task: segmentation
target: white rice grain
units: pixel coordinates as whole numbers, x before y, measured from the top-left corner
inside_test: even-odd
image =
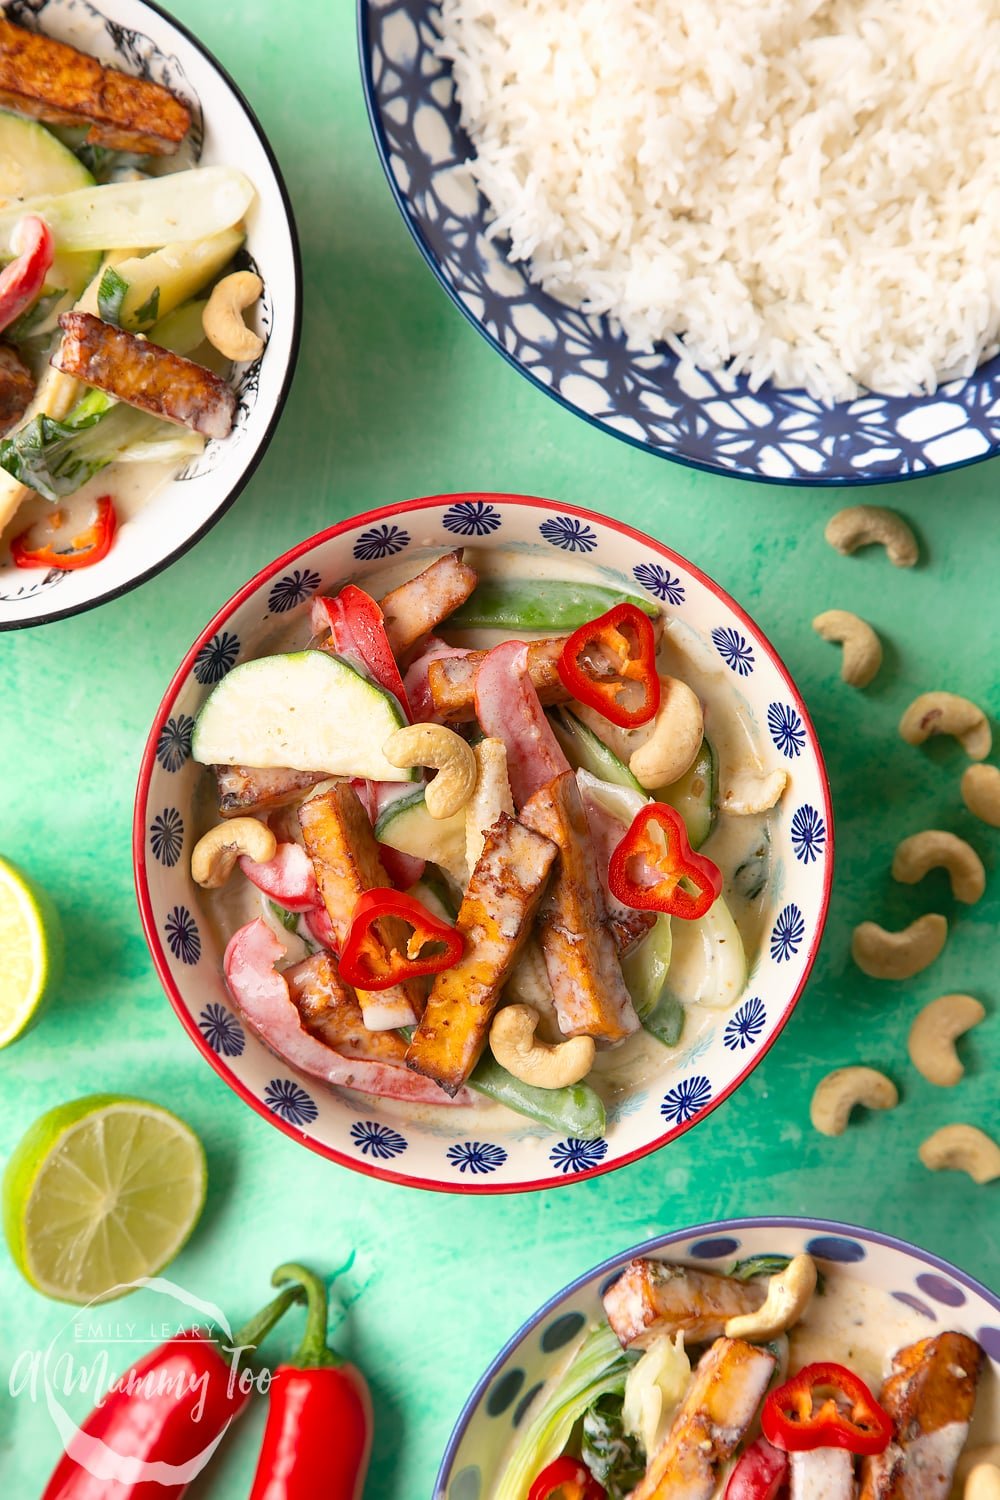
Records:
[[[530,262],[529,275],[562,301],[615,319],[638,350],[664,341],[696,365],[806,389],[823,401],[847,400],[865,389],[899,396],[931,392],[942,382],[971,374],[1000,344],[1000,0],[441,0],[441,54],[451,60],[464,123],[478,150],[472,170],[492,210],[492,234],[510,239],[512,259]]]

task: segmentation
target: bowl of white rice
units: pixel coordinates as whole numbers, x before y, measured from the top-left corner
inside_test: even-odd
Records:
[[[954,468],[1000,453],[1000,170],[995,123],[1000,114],[1000,7],[995,0],[817,0],[358,0],[362,71],[374,136],[394,196],[419,248],[448,294],[500,353],[564,406],[631,443],[694,467],[776,482],[848,485],[891,480]]]

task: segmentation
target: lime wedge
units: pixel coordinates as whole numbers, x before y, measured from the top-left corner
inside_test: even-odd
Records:
[[[206,1167],[203,1146],[188,1126],[167,1110],[139,1099],[95,1094],[58,1107],[35,1121],[13,1152],[2,1180],[3,1231],[16,1266],[33,1287],[51,1297],[79,1304],[124,1294],[138,1278],[156,1274],[180,1251],[199,1218],[205,1197]]]
[[[58,979],[62,963],[63,941],[58,915],[48,896],[13,865],[0,858],[0,950],[3,954],[3,963],[0,967],[0,1049],[17,1039],[36,1019]]]

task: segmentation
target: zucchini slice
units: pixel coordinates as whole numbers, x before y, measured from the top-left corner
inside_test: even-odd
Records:
[[[705,916],[693,921],[675,921],[672,925],[673,942],[668,981],[670,993],[684,1005],[698,1003],[709,1009],[729,1010],[735,1005],[747,983],[747,961],[740,933],[724,898],[720,896]]]
[[[706,840],[714,825],[717,805],[717,759],[710,741],[705,738],[692,766],[678,781],[649,795],[671,806],[683,816],[692,849],[698,849]]]
[[[381,752],[383,744],[405,721],[396,699],[337,656],[318,650],[264,656],[234,667],[213,690],[197,717],[192,739],[192,758],[206,764],[245,765],[260,769],[278,768],[395,782],[415,780],[419,771],[393,767]]]
[[[556,737],[574,768],[584,770],[602,781],[626,788],[648,800],[649,795],[620,758],[601,738],[570,709],[561,708],[549,716]]]
[[[92,186],[95,179],[74,154],[41,123],[0,109],[0,201],[60,194]],[[57,253],[47,278],[45,294],[58,290],[68,294],[66,302],[75,301],[96,273],[101,259],[100,252]]]
[[[378,841],[405,854],[437,864],[447,871],[456,870],[465,873],[465,818],[464,809],[447,819],[434,819],[427,810],[424,789],[420,788],[396,799],[386,806],[376,822],[375,833]]]

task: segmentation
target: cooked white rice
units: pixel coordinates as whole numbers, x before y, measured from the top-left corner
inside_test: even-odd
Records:
[[[452,61],[464,123],[478,149],[473,171],[494,213],[492,233],[509,238],[513,259],[530,262],[530,277],[565,302],[616,319],[637,348],[665,341],[702,368],[747,373],[753,385],[804,386],[823,400],[849,399],[861,389],[913,395],[970,372],[1000,347],[1000,0],[441,0],[442,54]]]

